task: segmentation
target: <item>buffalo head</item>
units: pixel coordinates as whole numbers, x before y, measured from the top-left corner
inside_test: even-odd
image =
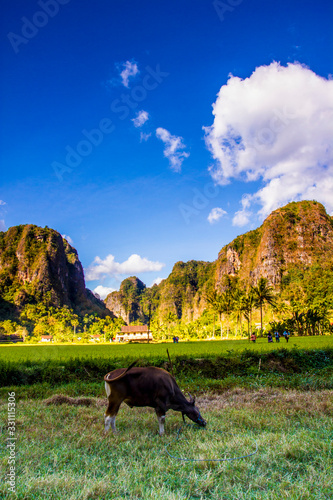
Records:
[[[185,415],[194,422],[203,427],[205,427],[207,423],[202,417],[199,410],[195,405],[195,398],[190,395],[190,401],[189,399],[188,404],[185,411],[182,412],[183,418],[184,420],[184,415]]]

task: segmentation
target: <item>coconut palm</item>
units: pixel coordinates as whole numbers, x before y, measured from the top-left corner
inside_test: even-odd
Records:
[[[236,289],[233,294],[233,309],[234,315],[236,322],[236,334],[237,336],[238,326],[238,324],[240,328],[240,332],[242,332],[242,322],[243,316],[245,312],[246,302],[246,296],[244,291],[239,289]]]
[[[228,319],[230,313],[232,309],[232,295],[230,291],[226,290],[225,292],[219,293],[215,290],[206,295],[207,301],[214,311],[218,314],[220,323],[221,339],[222,337],[222,314],[226,314]],[[229,323],[227,323],[227,337],[229,332]]]
[[[76,314],[73,319],[71,321],[71,325],[73,326],[74,336],[76,336],[76,331],[77,325],[78,327],[80,323]]]
[[[250,337],[252,333],[252,311],[255,306],[255,296],[253,287],[251,287],[249,291],[245,296],[243,300],[243,306],[244,316],[247,321],[248,327],[248,335],[250,339]]]
[[[253,287],[254,298],[256,307],[259,307],[260,311],[260,315],[261,335],[263,332],[263,324],[262,317],[263,307],[265,303],[267,303],[272,306],[275,306],[276,302],[273,288],[268,283],[268,279],[261,277],[258,282],[256,287]]]

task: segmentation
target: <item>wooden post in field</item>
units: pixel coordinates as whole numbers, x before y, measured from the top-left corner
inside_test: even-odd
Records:
[[[170,355],[168,350],[167,348],[167,353],[169,360],[171,371],[172,376],[174,377],[173,367]]]
[[[149,303],[149,307],[148,322],[148,344],[149,342],[149,335],[150,329],[151,313],[151,303]]]

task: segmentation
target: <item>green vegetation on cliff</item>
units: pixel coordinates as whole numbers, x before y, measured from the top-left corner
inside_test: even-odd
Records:
[[[67,318],[66,322],[74,321],[78,315],[82,319],[86,314],[96,314],[102,317],[111,313],[106,310],[104,303],[96,298],[85,286],[83,270],[76,251],[58,232],[47,227],[43,228],[29,224],[12,227],[5,232],[0,232],[0,335],[16,334],[20,336],[27,337],[35,334],[35,327],[37,323],[45,327],[44,334],[48,333],[49,329],[42,321],[41,311],[44,310],[44,314],[64,331],[63,318]],[[68,314],[72,319],[68,321]]]
[[[328,215],[322,205],[316,202],[304,201],[291,203],[272,212],[259,228],[239,236],[221,250],[215,262],[192,261],[176,263],[170,275],[159,284],[149,288],[134,275],[122,281],[119,292],[110,293],[104,304],[85,288],[83,272],[76,250],[54,230],[30,225],[12,227],[6,233],[0,233],[0,323],[0,333],[38,337],[36,331],[52,334],[55,338],[74,339],[77,331],[81,334],[88,332],[104,336],[105,332],[116,331],[101,323],[106,316],[121,318],[123,322],[147,324],[150,316],[154,338],[163,339],[175,336],[191,339],[213,337],[217,334],[216,323],[220,319],[220,335],[228,338],[247,335],[253,330],[288,330],[297,335],[331,333],[333,320],[333,218]],[[261,306],[251,295],[262,280],[273,290],[274,300]],[[223,307],[216,308],[209,298],[213,292],[228,299]],[[25,314],[29,307],[35,307],[35,323],[26,324]],[[60,327],[65,334],[60,334],[49,325],[52,321]],[[49,319],[40,314],[42,305],[46,309]],[[87,317],[95,317],[93,322],[88,322]],[[54,309],[63,310],[55,315]]]
[[[295,333],[304,334],[330,332],[333,318],[333,218],[327,214],[324,207],[318,202],[304,201],[291,203],[271,213],[259,228],[239,236],[222,248],[216,261],[212,263],[198,261],[180,262],[176,263],[169,277],[153,288],[145,290],[138,300],[138,305],[145,301],[152,301],[153,323],[163,338],[172,335],[178,335],[192,338],[215,334],[214,308],[207,299],[214,292],[224,295],[229,288],[230,305],[220,314],[215,307],[215,312],[219,316],[227,335],[250,331],[250,327],[257,328],[263,318],[266,328],[277,328],[282,331],[286,328]],[[275,297],[275,308],[265,306],[260,316],[260,307],[251,302],[249,294],[251,290],[256,288],[262,278],[273,288]],[[247,324],[247,330],[244,327],[243,319]]]

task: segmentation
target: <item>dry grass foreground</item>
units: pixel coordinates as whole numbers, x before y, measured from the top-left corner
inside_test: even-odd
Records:
[[[260,410],[268,404],[272,408],[277,405],[279,410],[287,414],[290,412],[304,411],[308,414],[321,414],[333,417],[333,391],[303,392],[292,390],[285,391],[280,389],[276,389],[264,388],[252,391],[240,388],[236,388],[227,391],[223,394],[216,395],[208,393],[196,398],[196,404],[202,413],[206,411],[220,411],[226,408],[246,407]],[[107,399],[80,397],[75,398],[61,394],[56,394],[42,402],[48,406],[65,404],[77,406],[88,406],[105,407],[107,403]]]
[[[291,499],[333,499],[333,493],[333,418],[333,391],[301,392],[262,388],[257,390],[233,389],[221,395],[204,394],[196,402],[209,423],[206,429],[186,427],[176,442],[176,435],[181,423],[180,413],[170,411],[167,415],[165,438],[157,435],[157,420],[152,409],[132,409],[122,406],[117,419],[118,435],[103,436],[103,414],[106,400],[94,398],[72,398],[57,394],[44,401],[32,400],[20,401],[17,393],[17,461],[16,466],[17,482],[15,495],[8,493],[6,483],[2,482],[0,488],[0,498],[27,500],[43,499],[82,500],[104,499],[109,500],[164,500]],[[257,443],[258,452],[247,459],[221,462],[184,462],[171,458],[165,451],[165,444],[175,457],[213,459],[240,456],[253,452]],[[1,447],[1,472],[6,474],[7,464],[6,449]],[[1,400],[1,423],[6,421],[6,402]],[[6,438],[7,426],[1,425],[2,438]]]

